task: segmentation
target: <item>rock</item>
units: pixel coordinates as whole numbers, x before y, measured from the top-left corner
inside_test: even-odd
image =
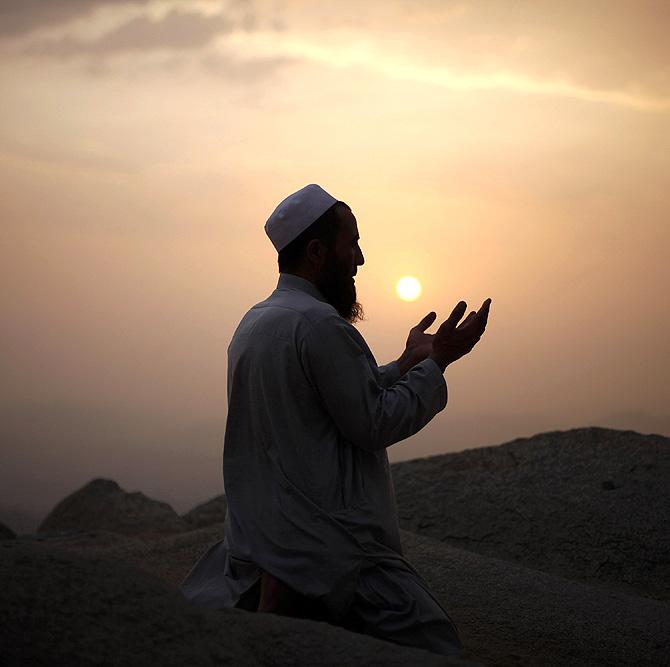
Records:
[[[2,523],[0,523],[0,540],[12,539],[16,537],[16,534],[8,527]]]
[[[225,495],[221,494],[204,503],[197,506],[182,517],[187,524],[193,528],[200,528],[224,522],[227,508],[227,503]]]
[[[545,667],[599,667],[603,665],[634,665],[638,667],[658,667],[666,664],[670,651],[670,605],[644,597],[610,591],[528,568],[519,564],[448,546],[432,539],[401,531],[403,549],[406,556],[428,583],[436,596],[456,623],[468,656],[488,665],[541,665]]]
[[[97,530],[130,535],[142,535],[146,536],[183,531],[188,526],[168,504],[151,499],[139,492],[127,493],[115,481],[103,479],[95,479],[57,504],[38,528],[38,533],[61,533],[69,531],[86,531]]]
[[[224,535],[221,524],[217,524],[189,532],[166,536],[150,541],[128,541],[106,549],[106,553],[127,561],[175,586],[179,586],[196,561],[210,545],[222,539]],[[69,549],[74,546],[68,545]]]
[[[522,565],[452,547],[429,538],[401,531],[404,554],[427,581],[433,592],[457,625],[464,644],[464,658],[492,665],[530,665],[596,667],[603,665],[661,665],[670,651],[670,605],[643,597],[613,592],[528,568]],[[187,533],[165,536],[151,542],[127,541],[105,553],[138,565],[173,585],[178,583],[193,563],[211,542],[221,538],[220,527],[214,526]],[[266,643],[268,627],[258,624],[240,630],[247,641]],[[276,635],[283,631],[290,639],[275,639],[287,650],[295,632],[306,632],[303,625],[290,626],[297,619],[280,619],[291,622],[276,628]],[[298,650],[293,665],[316,663]],[[321,641],[319,635],[305,634],[297,645]],[[341,651],[342,647],[324,646],[323,653]],[[271,645],[263,644],[262,650],[271,653]],[[272,661],[269,656],[267,664],[283,664]],[[354,664],[343,658],[341,664]],[[80,577],[75,568],[73,577]],[[127,595],[121,587],[120,596]]]
[[[597,428],[585,428],[562,432],[551,432],[499,445],[393,464],[392,468],[401,527],[480,554],[517,561],[529,567],[626,592],[639,593],[661,600],[670,600],[670,484],[670,438]]]
[[[64,665],[75,667],[87,665],[132,665],[136,667],[166,667],[230,665],[242,667],[319,665],[336,667],[342,665],[369,665],[381,667],[473,665],[466,661],[446,658],[420,650],[398,646],[323,623],[236,610],[206,612],[195,608],[173,587],[109,556],[73,553],[22,539],[0,543],[0,577],[3,603],[0,607],[0,641],[3,665],[10,667]]]

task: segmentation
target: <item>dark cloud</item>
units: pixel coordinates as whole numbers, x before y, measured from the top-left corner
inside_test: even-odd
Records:
[[[226,51],[211,53],[197,54],[198,50],[206,47],[218,36],[236,29],[252,31],[257,27],[253,4],[239,0],[230,5],[227,14],[207,15],[185,9],[186,3],[174,8],[161,18],[154,19],[148,16],[136,16],[94,40],[80,40],[67,35],[58,39],[43,40],[26,46],[24,53],[55,58],[83,57],[90,73],[98,75],[106,74],[111,63],[108,57],[124,53],[149,52],[159,50],[166,51],[170,55],[156,66],[176,71],[192,62],[191,58],[184,58],[184,52],[196,53],[197,61],[204,69],[215,75],[230,79],[249,80],[263,80],[294,59],[282,57],[244,58]]]
[[[0,0],[0,37],[14,37],[29,33],[39,28],[60,24],[90,14],[102,5],[114,4],[112,0]],[[128,4],[145,4],[147,0],[129,0]]]
[[[47,42],[31,47],[31,53],[64,57],[78,55],[104,55],[132,51],[148,51],[160,49],[179,51],[197,49],[210,43],[217,35],[230,31],[235,26],[227,16],[221,15],[210,16],[174,9],[162,18],[155,20],[144,16],[136,17],[121,25],[94,41],[77,40],[69,37]]]

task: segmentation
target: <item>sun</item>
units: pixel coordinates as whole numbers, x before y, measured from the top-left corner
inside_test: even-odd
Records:
[[[414,301],[419,298],[422,292],[422,287],[420,282],[416,277],[410,276],[404,276],[397,281],[396,286],[396,292],[399,298],[405,301]]]

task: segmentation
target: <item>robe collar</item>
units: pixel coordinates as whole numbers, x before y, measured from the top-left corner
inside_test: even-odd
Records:
[[[299,290],[308,294],[316,299],[325,303],[329,303],[323,295],[311,281],[290,273],[280,273],[277,289]]]

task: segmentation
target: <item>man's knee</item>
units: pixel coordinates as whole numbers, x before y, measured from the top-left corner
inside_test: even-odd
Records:
[[[423,581],[413,572],[405,568],[396,566],[387,568],[372,568],[362,573],[357,593],[345,623],[349,628],[400,644],[418,647],[443,655],[460,656],[461,643],[456,626]]]
[[[319,602],[303,595],[269,573],[263,570],[260,582],[260,592],[258,606],[256,610],[259,613],[274,613],[279,615],[316,620],[323,620],[326,611]]]

